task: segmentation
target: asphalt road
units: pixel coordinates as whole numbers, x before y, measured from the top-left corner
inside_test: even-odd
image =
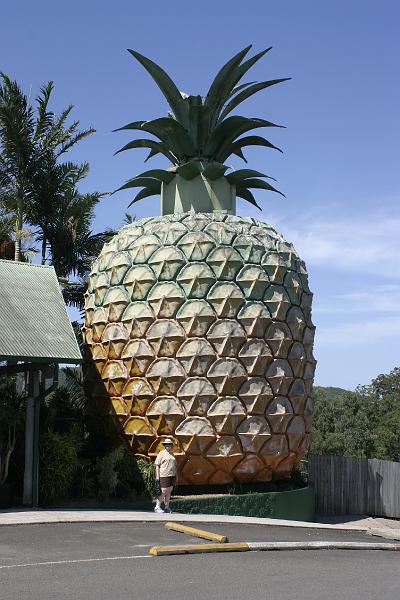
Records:
[[[162,523],[101,523],[0,526],[0,600],[117,600],[121,599],[144,600],[237,600],[252,599],[295,600],[398,600],[400,596],[400,553],[375,551],[306,551],[256,552],[202,555],[150,557],[147,552],[151,545],[191,542],[195,539],[165,529]],[[201,524],[202,528],[228,535],[230,541],[309,541],[313,540],[358,541],[376,541],[376,539],[359,533],[252,525],[209,525]]]

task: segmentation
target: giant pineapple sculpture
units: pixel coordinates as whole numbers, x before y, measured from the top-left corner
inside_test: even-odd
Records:
[[[248,48],[234,56],[217,74],[206,97],[183,95],[164,71],[152,61],[133,51],[129,52],[146,68],[166,97],[172,111],[164,118],[130,123],[121,129],[151,133],[157,140],[144,138],[132,141],[120,150],[144,147],[150,150],[149,158],[161,153],[174,165],[167,170],[153,169],[134,177],[119,189],[142,188],[132,202],[160,193],[162,216],[140,219],[126,226],[104,247],[91,272],[87,293],[84,336],[109,400],[110,413],[136,455],[156,456],[166,435],[174,439],[180,470],[180,484],[203,484],[260,481],[287,477],[308,449],[311,435],[312,383],[316,364],[312,353],[314,329],[311,319],[311,299],[305,266],[292,247],[270,226],[253,218],[235,216],[236,195],[258,206],[250,188],[278,192],[262,173],[247,168],[227,173],[226,159],[233,154],[245,160],[242,148],[254,145],[275,148],[265,137],[244,134],[260,127],[278,127],[267,120],[229,115],[241,102],[258,91],[283,81],[283,79],[237,85],[243,76],[268,50],[244,61]]]

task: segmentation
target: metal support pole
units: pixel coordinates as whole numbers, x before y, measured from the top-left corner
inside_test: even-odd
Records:
[[[40,372],[39,368],[35,368],[30,371],[28,387],[29,391],[29,396],[27,401],[25,431],[25,459],[24,476],[23,505],[36,506],[38,502],[38,462],[39,422],[40,400],[39,396],[40,376]]]
[[[36,396],[34,399],[34,424],[33,447],[33,457],[32,480],[32,504],[34,508],[38,507],[39,503],[39,430],[40,408],[40,396]]]

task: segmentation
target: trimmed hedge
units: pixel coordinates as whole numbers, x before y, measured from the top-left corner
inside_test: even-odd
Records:
[[[315,510],[314,490],[310,487],[287,491],[216,496],[180,497],[172,499],[171,507],[174,512],[192,514],[210,514],[257,517],[307,521],[312,521]]]

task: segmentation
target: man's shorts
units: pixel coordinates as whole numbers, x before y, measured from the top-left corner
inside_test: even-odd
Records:
[[[169,476],[167,477],[160,477],[160,484],[161,488],[165,488],[172,487],[175,485],[176,480],[176,476]]]

